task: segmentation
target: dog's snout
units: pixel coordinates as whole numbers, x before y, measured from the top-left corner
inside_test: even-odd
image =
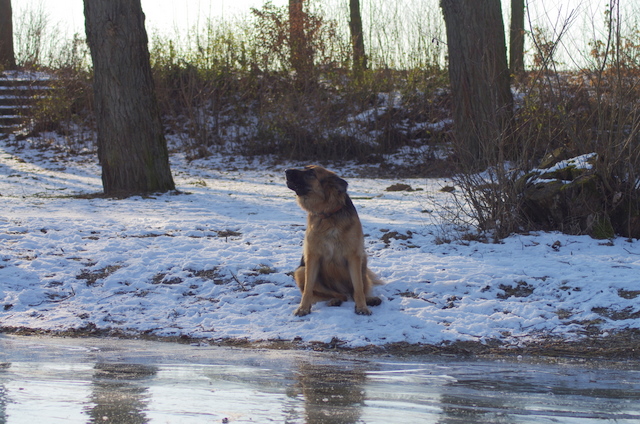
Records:
[[[285,170],[285,174],[288,176],[295,176],[304,174],[304,173],[308,171],[304,170],[303,170],[292,168]]]
[[[286,180],[290,183],[294,183],[301,184],[303,180],[304,171],[303,171],[296,169],[286,169],[285,172]]]
[[[305,172],[297,169],[285,169],[286,180],[286,184],[288,188],[296,192],[297,195],[301,196],[306,195],[309,189],[304,181],[303,174]]]

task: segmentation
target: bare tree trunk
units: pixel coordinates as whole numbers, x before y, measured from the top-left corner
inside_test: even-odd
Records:
[[[510,88],[510,75],[507,65],[505,39],[500,0],[440,0],[446,25],[449,60],[449,73],[453,99],[453,111],[457,153],[465,163],[481,165],[499,158],[497,154],[503,153],[504,143],[508,135],[508,130],[513,114],[512,108],[513,100]]]
[[[525,0],[511,0],[511,11],[510,34],[510,52],[509,64],[512,75],[518,75],[524,71],[524,24]]]
[[[9,69],[15,69],[16,65],[13,42],[13,36],[12,13],[11,0],[0,0],[0,68]]]
[[[290,32],[289,36],[290,54],[290,59],[293,70],[296,71],[297,76],[300,80],[304,80],[311,76],[312,66],[312,55],[309,48],[305,30],[305,14],[303,6],[304,0],[289,0],[289,16]]]
[[[84,0],[87,40],[90,47],[94,70],[95,109],[98,138],[98,155],[101,166],[104,191],[106,195],[127,195],[167,191],[175,188],[169,165],[167,148],[159,113],[149,59],[148,42],[140,0]]]
[[[360,10],[360,4],[359,0],[350,0],[349,6],[350,8],[350,20],[349,24],[353,51],[353,70],[355,75],[359,76],[363,70],[367,69],[367,59],[365,51],[362,20]]]

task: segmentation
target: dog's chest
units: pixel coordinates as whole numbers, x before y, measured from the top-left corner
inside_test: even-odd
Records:
[[[319,228],[313,226],[307,229],[307,233],[305,239],[306,248],[309,249],[322,252],[322,256],[328,257],[333,256],[340,256],[344,254],[343,250],[344,244],[342,239],[344,236],[339,228],[333,226],[324,228]]]
[[[305,238],[309,241],[311,241],[315,244],[329,243],[330,244],[339,244],[342,237],[344,237],[344,233],[341,229],[334,226],[325,226],[327,227],[313,225],[307,228]]]

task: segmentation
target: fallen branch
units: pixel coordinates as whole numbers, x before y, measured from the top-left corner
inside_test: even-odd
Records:
[[[39,306],[45,303],[45,302],[56,303],[60,303],[69,299],[75,296],[76,294],[72,286],[71,289],[71,294],[63,298],[57,299],[52,299],[44,300],[39,303],[35,304],[29,304],[30,307],[34,307]]]

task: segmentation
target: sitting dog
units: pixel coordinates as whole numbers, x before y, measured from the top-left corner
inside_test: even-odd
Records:
[[[298,204],[308,213],[302,260],[294,275],[297,284],[302,293],[301,303],[295,312],[295,316],[304,316],[310,313],[312,304],[318,301],[328,300],[330,306],[338,306],[351,297],[355,302],[355,313],[369,316],[371,312],[367,306],[378,306],[381,302],[381,298],[371,296],[372,285],[383,284],[367,266],[367,258],[364,247],[364,238],[361,223],[355,208],[347,192],[348,183],[334,173],[316,165],[312,165],[301,169],[289,169],[285,171],[287,187],[296,192]]]

